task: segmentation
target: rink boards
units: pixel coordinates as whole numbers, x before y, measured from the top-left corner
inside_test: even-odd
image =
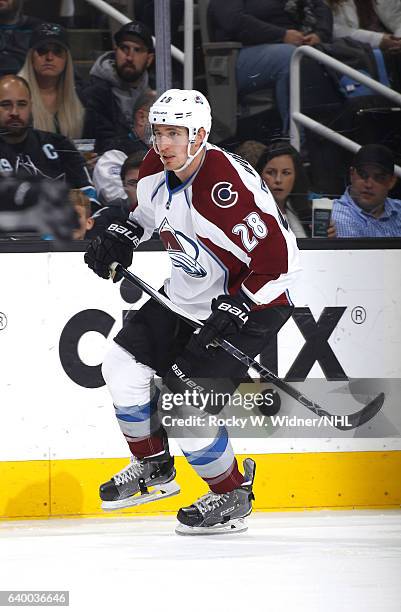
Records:
[[[300,319],[290,319],[278,336],[278,372],[281,377],[290,372],[322,382],[309,390],[319,402],[340,413],[356,411],[375,394],[381,384],[387,395],[384,408],[371,423],[350,432],[341,433],[333,427],[297,426],[299,418],[308,419],[309,412],[283,396],[280,414],[289,418],[280,425],[234,432],[233,445],[240,458],[252,453],[257,460],[256,509],[284,509],[366,507],[393,507],[401,505],[401,414],[397,392],[401,371],[401,288],[400,284],[401,250],[302,251],[303,274],[293,298]],[[81,252],[63,253],[0,253],[3,271],[0,295],[0,368],[1,426],[0,431],[1,517],[34,517],[72,515],[92,515],[100,513],[97,486],[126,464],[127,450],[115,420],[110,399],[101,379],[99,366],[106,348],[121,325],[124,311],[141,306],[145,298],[96,277],[83,265]],[[204,492],[204,487],[181,456],[177,456],[178,480],[184,492],[140,512],[173,512]],[[164,252],[135,252],[132,270],[157,288],[169,274],[169,258]],[[310,352],[316,349],[300,323],[311,316],[324,343],[324,327],[334,358],[320,363]],[[302,367],[312,360],[313,367],[305,373]],[[349,385],[347,379],[368,382]],[[173,451],[180,453],[173,442]]]

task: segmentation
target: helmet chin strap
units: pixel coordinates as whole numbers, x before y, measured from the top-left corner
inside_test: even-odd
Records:
[[[207,136],[205,136],[199,148],[193,156],[190,152],[191,146],[195,143],[188,142],[187,151],[187,159],[185,163],[179,168],[173,171],[177,173],[184,171],[201,152],[205,148],[207,140]],[[157,146],[154,137],[153,140],[153,147],[156,153],[160,156],[160,152]]]
[[[184,170],[189,166],[192,162],[201,152],[205,146],[206,144],[206,140],[204,139],[199,148],[194,155],[190,155],[191,144],[189,141],[187,151],[188,158],[186,162],[179,168],[173,171],[176,173],[182,172]]]

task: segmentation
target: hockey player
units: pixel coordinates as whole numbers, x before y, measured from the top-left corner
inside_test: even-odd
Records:
[[[147,154],[141,167],[138,186],[138,205],[125,223],[112,223],[102,237],[92,242],[85,255],[85,262],[102,278],[110,278],[109,265],[115,260],[126,267],[131,266],[133,249],[142,241],[149,239],[156,227],[171,259],[172,271],[162,290],[175,304],[206,323],[198,334],[186,323],[151,300],[144,305],[117,335],[103,363],[103,375],[113,399],[117,419],[133,456],[131,464],[99,488],[104,509],[123,508],[178,493],[173,458],[169,453],[168,440],[157,411],[158,392],[153,383],[154,374],[160,375],[171,392],[183,394],[194,388],[210,399],[217,388],[232,393],[247,370],[243,365],[212,342],[217,337],[225,338],[251,357],[258,355],[271,336],[277,333],[293,311],[289,290],[299,269],[296,241],[267,188],[254,169],[244,160],[208,143],[211,126],[210,106],[205,97],[197,91],[172,89],[165,92],[151,107],[149,117],[153,135],[153,149]],[[239,470],[225,427],[208,428],[207,438],[191,436],[177,440],[188,462],[209,487],[211,491],[178,512],[178,533],[210,533],[245,529],[244,519],[252,510],[252,488],[255,466],[253,459],[244,460],[244,476]],[[188,404],[182,411],[194,409]]]

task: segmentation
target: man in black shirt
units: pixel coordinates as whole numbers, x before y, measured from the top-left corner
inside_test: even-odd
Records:
[[[31,127],[31,119],[32,107],[30,90],[25,80],[18,76],[10,75],[0,78],[0,174],[5,177],[17,177],[22,179],[35,176],[40,178],[65,182],[69,188],[80,189],[86,193],[93,203],[97,206],[96,193],[91,181],[84,159],[72,143],[66,138],[60,135],[37,130]]]

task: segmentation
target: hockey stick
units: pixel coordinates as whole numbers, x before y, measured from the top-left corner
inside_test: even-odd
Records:
[[[248,356],[224,339],[216,339],[215,343],[226,351],[231,355],[249,368],[251,368],[259,374],[261,378],[272,383],[278,388],[285,392],[319,417],[327,417],[331,419],[337,416],[330,413],[323,409],[315,402],[309,399],[302,393],[252,358]],[[113,263],[110,267],[112,278],[117,272],[125,278],[140,288],[153,299],[161,305],[177,315],[195,328],[203,327],[203,323],[187,313],[169,299],[158,292],[144,281],[117,263]],[[385,397],[384,393],[380,393],[377,397],[370,402],[363,408],[357,412],[339,417],[345,420],[347,424],[337,423],[335,419],[333,424],[337,429],[344,430],[352,429],[362,425],[373,418],[382,408]]]

